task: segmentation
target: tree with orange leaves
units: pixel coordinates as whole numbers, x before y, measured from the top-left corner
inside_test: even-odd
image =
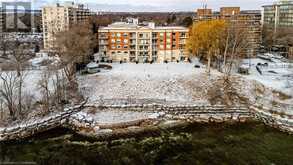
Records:
[[[210,73],[211,62],[213,58],[219,55],[221,50],[223,46],[223,42],[225,42],[225,34],[227,27],[227,23],[223,20],[211,20],[207,21],[201,21],[196,23],[195,22],[190,31],[190,36],[187,45],[188,50],[194,55],[203,55],[204,58],[207,59],[208,63],[207,72]]]

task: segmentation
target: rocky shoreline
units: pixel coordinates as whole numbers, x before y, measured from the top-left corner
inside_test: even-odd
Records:
[[[86,137],[107,139],[107,137],[118,136],[125,136],[128,134],[134,134],[146,131],[149,129],[159,129],[162,127],[170,127],[182,123],[206,123],[245,122],[255,120],[260,121],[267,125],[271,126],[285,132],[293,134],[293,117],[284,115],[271,114],[269,110],[262,107],[246,107],[242,106],[228,107],[221,105],[214,106],[210,105],[166,105],[154,103],[152,104],[139,104],[117,105],[90,105],[85,102],[70,108],[66,108],[62,113],[53,115],[32,123],[8,128],[0,128],[0,141],[21,140],[19,139],[27,138],[39,133],[44,132],[57,127],[63,127],[71,130]],[[132,119],[133,120],[105,123],[99,122],[88,113],[84,113],[85,109],[89,108],[95,108],[97,112],[113,112],[114,115],[117,112],[142,112],[152,114],[146,118]]]

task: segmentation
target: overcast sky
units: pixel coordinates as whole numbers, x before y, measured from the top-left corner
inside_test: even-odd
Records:
[[[208,8],[212,8],[213,9],[218,10],[220,6],[239,6],[243,9],[261,9],[261,6],[266,4],[270,4],[274,2],[276,0],[74,0],[77,1],[75,2],[101,5],[101,8],[106,5],[109,6],[116,6],[116,7],[122,4],[125,5],[138,6],[142,7],[143,6],[149,6],[147,7],[153,6],[155,10],[156,9],[161,9],[165,11],[167,10],[174,11],[182,10],[183,11],[192,11],[195,9],[203,6],[203,4],[207,4]],[[36,4],[36,6],[40,6],[49,2],[52,3],[52,2],[56,2],[58,0],[33,0]],[[123,6],[125,7],[120,9],[122,11],[128,11],[127,7]],[[0,2],[7,1],[16,1],[14,0],[0,0]],[[30,1],[28,0],[17,0],[20,1]],[[59,0],[60,3],[64,0]]]

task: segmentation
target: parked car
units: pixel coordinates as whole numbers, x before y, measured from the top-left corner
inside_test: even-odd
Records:
[[[100,72],[99,64],[95,63],[96,62],[92,62],[88,64],[87,64],[86,68],[87,72],[88,73],[92,74]]]

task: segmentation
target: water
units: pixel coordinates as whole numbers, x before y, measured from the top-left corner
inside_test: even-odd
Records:
[[[0,162],[35,162],[35,164],[66,165],[101,164],[184,164],[291,164],[293,161],[293,136],[283,133],[257,122],[250,122],[239,124],[193,124],[176,128],[172,130],[161,130],[150,133],[146,133],[135,137],[104,141],[98,141],[79,136],[65,129],[58,129],[38,135],[37,137],[16,143],[12,143],[0,144]]]

